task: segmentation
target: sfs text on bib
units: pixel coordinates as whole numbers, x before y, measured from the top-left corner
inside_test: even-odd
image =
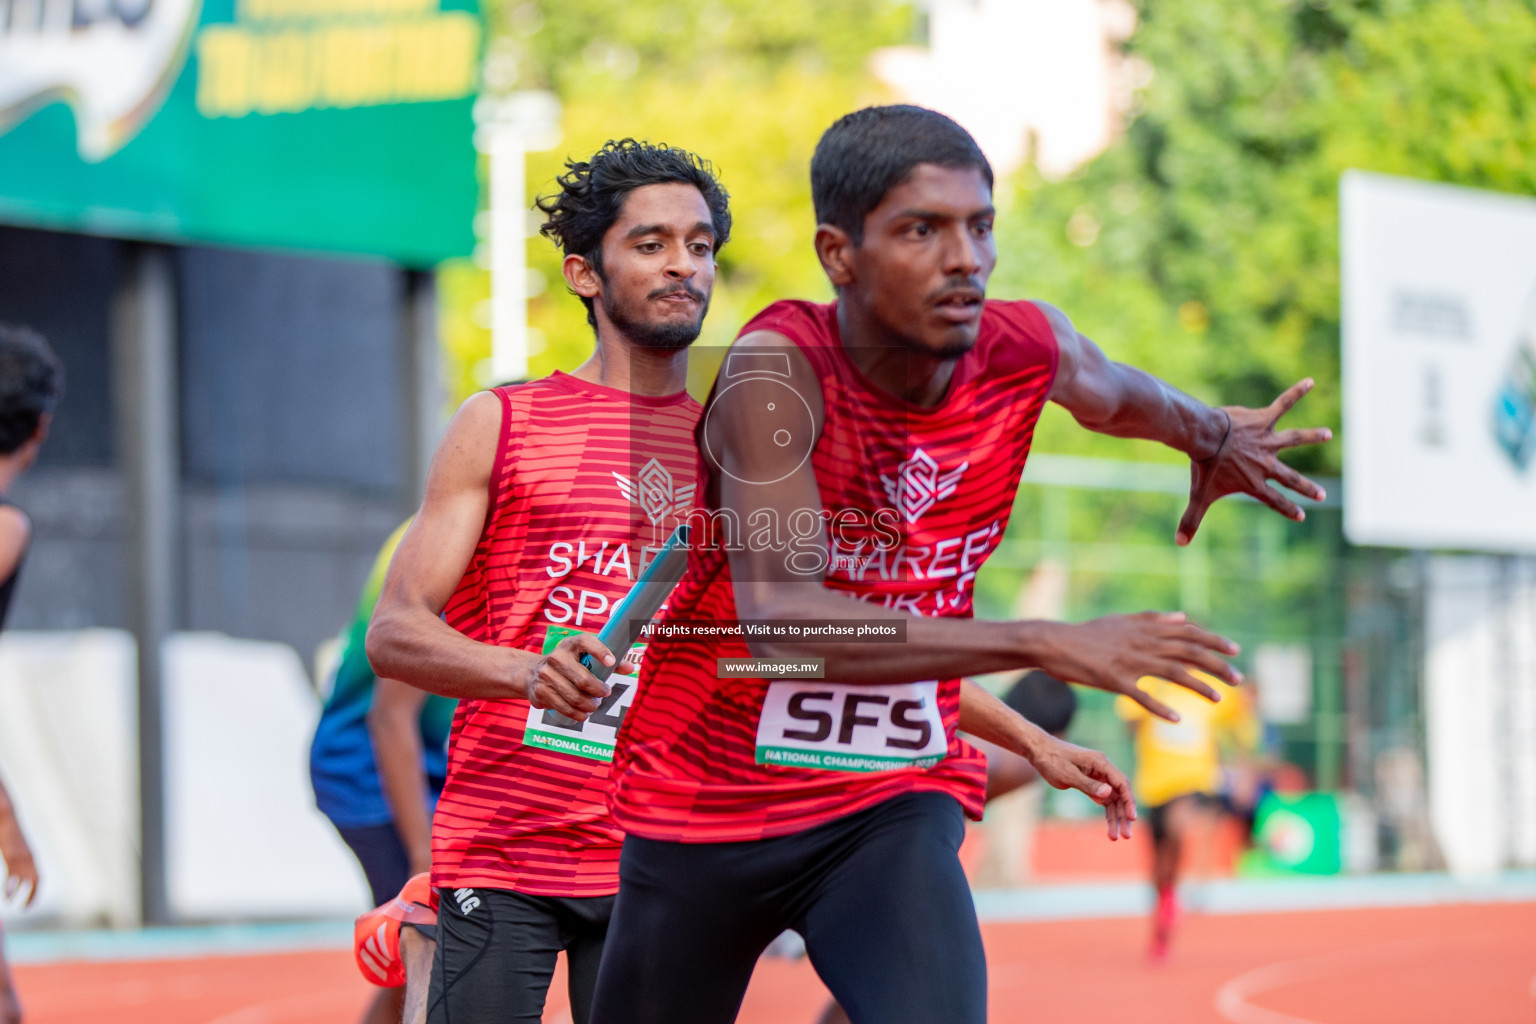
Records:
[[[937,681],[881,685],[862,685],[799,680],[770,682],[763,706],[756,738],[756,762],[762,764],[862,772],[931,766],[946,757],[948,743],[937,699]]]

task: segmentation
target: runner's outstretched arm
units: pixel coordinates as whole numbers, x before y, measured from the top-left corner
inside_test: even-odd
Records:
[[[1032,764],[1042,779],[1057,789],[1075,788],[1105,808],[1109,839],[1130,838],[1132,825],[1137,816],[1130,782],[1102,752],[1081,747],[1051,735],[1019,714],[992,693],[967,678],[962,681],[959,727],[962,731],[1020,755]]]
[[[1137,368],[1109,360],[1096,344],[1076,330],[1065,313],[1047,303],[1035,302],[1051,323],[1061,356],[1050,399],[1067,408],[1082,426],[1103,434],[1158,441],[1190,456],[1192,467],[1190,500],[1177,528],[1176,540],[1181,546],[1193,539],[1207,509],[1225,494],[1246,493],[1293,520],[1304,520],[1305,512],[1267,482],[1273,480],[1315,501],[1325,498],[1324,489],[1283,463],[1278,456],[1283,449],[1326,442],[1333,436],[1327,428],[1275,430],[1276,422],[1314,386],[1310,377],[1294,384],[1262,410],[1238,406],[1210,407]]]
[[[1223,656],[1237,653],[1237,645],[1191,624],[1181,613],[1111,616],[1076,625],[1042,621],[996,622],[917,616],[884,609],[825,588],[827,528],[822,514],[822,484],[835,488],[836,481],[818,482],[807,454],[819,435],[823,418],[821,385],[803,354],[788,340],[772,332],[758,332],[737,340],[722,371],[728,381],[738,355],[788,369],[786,373],[757,379],[743,374],[711,404],[703,422],[703,455],[712,470],[708,505],[750,530],[770,521],[798,531],[802,542],[788,550],[782,546],[733,543],[728,553],[738,615],[745,620],[904,620],[905,643],[791,643],[748,639],[756,657],[824,657],[826,677],[845,682],[880,684],[948,678],[1040,666],[1055,677],[1130,696],[1154,713],[1176,721],[1174,712],[1139,689],[1135,682],[1146,674],[1169,679],[1219,701],[1219,694],[1188,672],[1197,667],[1233,684],[1241,678]],[[803,398],[811,412],[810,435],[785,445],[781,421],[764,415],[771,403],[784,402],[786,384]]]
[[[485,391],[468,399],[452,420],[433,460],[423,503],[396,550],[370,623],[366,651],[377,676],[396,679],[429,692],[462,699],[527,698],[536,708],[551,708],[580,721],[598,706],[609,688],[578,663],[584,653],[613,665],[612,654],[592,636],[570,636],[546,656],[471,640],[440,618],[477,548],[489,511],[489,491],[501,429],[501,403],[495,394]]]

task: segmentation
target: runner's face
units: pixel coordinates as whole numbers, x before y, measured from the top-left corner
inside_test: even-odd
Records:
[[[996,262],[992,192],[979,169],[919,164],[908,179],[890,190],[878,206],[866,216],[862,244],[850,250],[851,290],[891,332],[929,354],[943,358],[959,357],[976,343],[986,284]]]
[[[680,183],[641,186],[628,194],[619,217],[603,236],[600,317],[604,317],[633,343],[648,348],[673,349],[686,347],[697,337],[709,305],[716,269],[714,254],[715,235],[708,206],[697,187]]]

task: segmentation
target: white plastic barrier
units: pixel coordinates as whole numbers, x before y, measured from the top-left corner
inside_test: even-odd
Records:
[[[356,914],[370,903],[361,870],[328,822],[315,808],[306,763],[319,708],[298,655],[285,645],[199,633],[176,635],[166,643],[165,752],[168,891],[172,914],[183,920],[338,917]],[[42,883],[34,907],[0,906],[8,926],[130,924],[139,919],[137,746],[135,645],[129,634],[114,629],[73,632],[8,632],[0,636],[0,769],[38,862]]]
[[[1491,873],[1505,866],[1536,866],[1536,628],[1536,587],[1527,573],[1500,580],[1500,565],[1492,559],[1473,556],[1436,556],[1431,560],[1426,605],[1427,654],[1425,707],[1427,724],[1428,786],[1431,822],[1449,870],[1464,876]]]
[[[177,634],[167,642],[165,709],[168,891],[173,914],[183,919],[335,917],[359,914],[370,902],[361,869],[327,820],[315,809],[308,773],[308,749],[320,711],[299,656],[284,644],[235,639],[212,633]]]
[[[41,880],[37,901],[29,911],[3,906],[7,924],[130,924],[138,918],[139,890],[137,858],[138,808],[135,696],[135,648],[130,634],[115,629],[73,632],[7,632],[0,636],[0,769],[38,864]]]

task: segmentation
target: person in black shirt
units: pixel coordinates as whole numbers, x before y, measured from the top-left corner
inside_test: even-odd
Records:
[[[46,437],[51,416],[63,386],[63,367],[41,336],[29,330],[0,324],[0,627],[7,617],[17,578],[30,541],[30,520],[7,497],[12,484],[34,461]],[[22,898],[29,906],[37,894],[38,874],[32,854],[20,827],[8,794],[0,780],[0,856],[5,866],[3,898]],[[0,1024],[21,1024],[21,1009],[0,946]]]

